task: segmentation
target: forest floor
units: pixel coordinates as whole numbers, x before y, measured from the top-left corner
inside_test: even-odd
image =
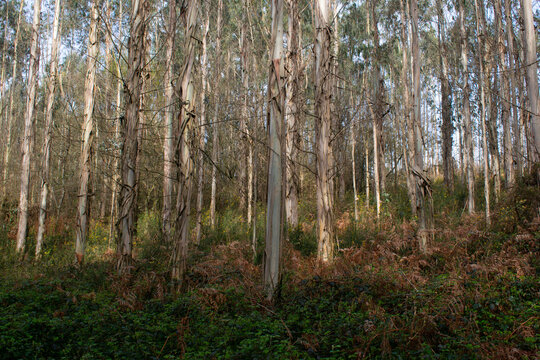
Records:
[[[260,251],[254,260],[248,234],[236,235],[234,213],[213,233],[208,232],[199,247],[192,249],[185,291],[174,295],[168,280],[166,250],[157,237],[159,214],[150,212],[142,214],[138,232],[141,239],[136,245],[137,259],[131,276],[121,278],[115,274],[113,252],[107,250],[106,224],[93,223],[86,264],[81,270],[73,266],[70,227],[57,220],[49,227],[56,235],[48,238],[44,257],[39,262],[29,258],[21,262],[13,257],[13,212],[4,211],[0,240],[0,359],[337,359],[415,358],[466,359],[538,359],[540,350],[540,219],[521,220],[514,205],[498,209],[494,216],[495,225],[487,229],[481,216],[450,216],[443,213],[436,218],[436,229],[427,254],[420,254],[414,234],[414,222],[394,221],[390,215],[378,223],[366,219],[355,224],[346,210],[338,218],[340,249],[334,262],[326,267],[316,263],[313,222],[291,232],[285,245],[282,288],[276,303],[266,301],[261,284]]]

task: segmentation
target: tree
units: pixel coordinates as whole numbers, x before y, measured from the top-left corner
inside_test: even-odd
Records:
[[[449,80],[449,68],[447,50],[445,18],[444,12],[442,4],[442,0],[437,0],[438,31],[439,51],[440,71],[439,75],[441,86],[442,130],[441,128],[442,138],[442,149],[443,175],[445,184],[449,188],[453,188],[453,170],[452,147],[453,126],[452,121],[452,99],[451,88]]]
[[[484,84],[484,70],[485,52],[484,43],[486,36],[484,23],[482,14],[480,12],[480,8],[484,5],[482,0],[475,0],[476,25],[479,42],[478,60],[479,68],[480,109],[480,122],[482,126],[483,155],[484,173],[484,185],[485,211],[486,223],[490,225],[490,199],[489,166],[488,154],[489,152],[487,140],[486,111],[485,89]]]
[[[39,33],[41,6],[41,0],[34,0],[33,15],[32,38],[29,66],[26,105],[24,117],[24,132],[22,140],[22,153],[20,191],[19,208],[18,207],[19,215],[18,228],[16,244],[16,250],[18,254],[22,255],[25,250],[28,221],[28,194],[30,178],[30,159],[32,151],[32,134],[35,120],[34,115],[36,94],[36,90],[38,81],[39,53]]]
[[[316,31],[314,68],[315,76],[315,112],[316,122],[315,127],[317,163],[316,181],[317,193],[318,251],[318,259],[323,262],[332,262],[335,242],[335,235],[333,219],[333,213],[332,190],[330,185],[331,177],[329,162],[331,151],[330,136],[331,116],[332,86],[333,82],[331,76],[332,63],[331,58],[331,42],[332,32],[331,21],[332,17],[328,0],[316,0],[313,4]]]
[[[300,140],[299,128],[300,116],[302,112],[302,100],[301,96],[303,72],[301,54],[301,30],[299,6],[297,0],[288,0],[289,11],[288,32],[288,53],[287,57],[288,65],[288,74],[286,94],[287,97],[285,119],[286,117],[286,185],[285,204],[288,224],[292,229],[298,225],[298,207],[299,185],[298,170],[296,165]]]
[[[462,96],[462,117],[464,125],[464,142],[466,177],[468,192],[468,210],[469,214],[473,214],[475,210],[474,189],[474,177],[473,168],[474,164],[472,130],[470,110],[470,93],[468,69],[468,56],[467,35],[465,23],[465,19],[464,0],[457,0],[458,4],[459,12],[458,18],[460,31],[461,43],[461,60],[463,81]]]
[[[9,179],[10,160],[11,148],[12,132],[13,112],[15,87],[13,83],[9,91],[9,107],[6,116],[6,143],[3,160],[4,160],[2,197],[0,199],[4,200],[4,199],[7,194],[7,187]],[[18,53],[18,45],[20,36],[21,18],[23,15],[23,11],[24,1],[20,0],[20,4],[14,41],[13,44],[13,52],[14,56],[12,70],[11,74],[13,79],[17,79],[17,69],[18,61],[17,57]]]
[[[431,216],[432,216],[429,206],[429,197],[431,193],[430,182],[424,171],[422,142],[421,111],[421,95],[420,72],[420,63],[418,25],[418,7],[417,0],[411,0],[410,6],[411,18],[411,32],[412,42],[411,46],[413,67],[413,111],[414,127],[415,137],[414,160],[412,170],[415,179],[416,203],[419,225],[419,234],[420,250],[425,253],[427,249],[428,232],[432,222]]]
[[[282,82],[284,76],[283,55],[283,0],[272,0],[271,11],[272,15],[271,40],[270,44],[271,60],[268,85],[269,109],[268,127],[269,143],[268,187],[266,225],[266,245],[263,260],[264,282],[268,299],[272,299],[279,289],[281,280],[280,267],[283,235],[283,212],[284,208],[283,199],[283,158],[283,120],[284,88]]]
[[[60,33],[59,29],[61,2],[60,0],[55,0],[55,9],[53,25],[53,30],[51,48],[50,73],[49,72],[47,103],[46,107],[45,124],[44,139],[42,152],[43,156],[41,187],[41,197],[38,232],[36,239],[36,247],[35,251],[36,257],[40,256],[45,228],[45,222],[47,210],[47,200],[49,189],[50,155],[50,146],[53,124],[53,108],[58,72],[58,49],[60,41]]]
[[[87,64],[84,95],[83,141],[80,162],[80,169],[78,199],[76,229],[76,242],[75,250],[77,263],[82,265],[88,233],[88,227],[90,219],[90,201],[92,194],[90,194],[91,185],[90,187],[92,164],[93,145],[94,131],[94,122],[93,118],[95,82],[98,50],[98,36],[97,32],[99,0],[93,0],[91,11],[91,19],[89,32]]]
[[[209,6],[207,6],[205,12],[205,18],[203,28],[202,46],[201,67],[202,76],[201,77],[200,113],[199,120],[199,133],[198,166],[197,195],[196,212],[197,210],[196,229],[196,244],[199,244],[202,234],[202,217],[203,197],[204,163],[203,153],[205,148],[206,123],[206,99],[207,77],[207,38],[209,27]]]
[[[176,32],[176,0],[169,0],[168,5],[169,17],[167,29],[166,46],[165,79],[164,77],[166,110],[165,111],[165,132],[164,141],[163,198],[162,224],[163,228],[164,239],[166,243],[170,243],[171,229],[171,219],[174,173],[173,174],[174,156],[174,129],[173,125],[174,111],[173,99],[174,97],[174,87],[172,82],[173,76],[174,51]]]
[[[136,203],[136,189],[137,155],[139,144],[138,132],[140,117],[140,102],[142,83],[142,75],[145,64],[145,56],[146,12],[148,4],[148,0],[141,0],[131,2],[130,25],[130,35],[128,43],[128,65],[124,98],[125,98],[125,115],[121,122],[122,129],[121,136],[122,140],[121,161],[121,182],[118,206],[118,239],[117,254],[118,258],[117,269],[120,274],[129,273],[132,261],[132,245],[135,226],[134,219]]]
[[[539,89],[537,73],[537,68],[536,35],[534,27],[531,0],[521,0],[522,12],[524,23],[525,57],[526,75],[529,104],[529,112],[533,138],[532,143],[534,147],[532,157],[534,162],[540,162],[540,118],[539,111],[540,107],[539,100]]]
[[[220,105],[220,99],[218,93],[219,85],[219,81],[221,77],[221,46],[222,16],[223,4],[222,0],[218,0],[218,11],[216,27],[217,27],[216,36],[215,58],[214,62],[216,71],[215,69],[214,97],[213,95],[215,108],[212,129],[212,168],[211,191],[210,214],[210,223],[213,230],[215,226],[216,210],[217,177],[217,167],[219,148],[218,140],[219,126],[218,116]]]
[[[194,110],[194,97],[193,80],[191,75],[195,58],[195,38],[196,24],[199,4],[199,0],[188,0],[187,6],[184,49],[185,57],[181,78],[180,98],[182,106],[178,119],[178,132],[176,141],[177,145],[178,173],[179,179],[174,237],[174,245],[171,262],[172,266],[171,278],[181,287],[186,268],[189,238],[189,224],[191,204],[193,165],[190,144],[190,135],[193,129]]]

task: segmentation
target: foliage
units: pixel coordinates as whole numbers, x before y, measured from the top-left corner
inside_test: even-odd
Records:
[[[131,275],[119,278],[107,251],[107,225],[92,222],[90,241],[96,247],[82,271],[72,266],[70,237],[58,229],[60,236],[47,237],[46,246],[51,249],[38,264],[5,260],[13,253],[10,229],[15,224],[8,211],[2,214],[7,224],[0,233],[3,258],[0,270],[0,359],[39,358],[222,359],[280,359],[413,358],[474,359],[533,358],[540,351],[538,289],[538,225],[528,217],[521,224],[517,216],[511,218],[515,225],[486,229],[478,218],[453,215],[461,210],[451,195],[446,194],[441,197],[449,216],[436,220],[440,227],[426,255],[420,255],[414,233],[414,223],[385,216],[377,225],[362,206],[360,222],[355,223],[348,207],[337,219],[341,253],[332,265],[322,266],[316,262],[315,226],[305,221],[289,232],[289,239],[284,248],[284,273],[281,297],[273,304],[266,302],[261,283],[261,266],[254,262],[248,229],[233,210],[223,212],[215,231],[205,223],[200,248],[193,247],[186,283],[186,291],[178,295],[171,291],[164,268],[166,247],[161,250],[160,217],[156,211],[146,211],[139,216],[136,267]],[[535,202],[520,198],[531,194],[525,186],[511,195],[515,203],[505,202],[507,207],[519,206],[522,214],[529,214],[527,205]],[[259,254],[263,245],[264,211],[258,211],[257,225]]]

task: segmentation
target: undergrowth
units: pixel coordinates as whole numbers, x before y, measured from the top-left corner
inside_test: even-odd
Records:
[[[56,219],[49,220],[57,235],[47,236],[44,257],[38,261],[29,256],[21,262],[13,254],[14,212],[4,211],[0,235],[0,359],[26,358],[83,359],[372,359],[382,358],[403,359],[536,359],[540,350],[539,255],[540,222],[537,216],[538,196],[527,184],[519,184],[494,210],[493,227],[487,227],[481,215],[461,216],[463,202],[449,194],[438,194],[436,206],[449,215],[436,217],[436,226],[427,254],[419,254],[414,219],[404,220],[397,214],[408,211],[399,203],[393,208],[392,193],[381,222],[373,221],[373,214],[362,205],[359,222],[355,222],[351,205],[345,204],[336,219],[339,241],[338,256],[332,264],[324,266],[317,262],[314,217],[303,211],[299,227],[290,230],[283,251],[283,278],[281,295],[274,304],[267,301],[261,286],[261,258],[264,235],[264,211],[259,207],[257,222],[257,254],[253,254],[249,229],[232,209],[224,212],[214,230],[205,219],[201,245],[193,246],[184,291],[179,294],[172,292],[167,269],[168,246],[161,240],[159,212],[147,211],[139,217],[135,246],[136,266],[131,275],[122,278],[115,273],[113,252],[109,250],[108,227],[98,222],[91,224],[88,258],[82,270],[73,266],[71,225]]]

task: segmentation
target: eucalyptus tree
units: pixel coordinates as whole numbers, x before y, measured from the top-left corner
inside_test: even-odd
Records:
[[[176,20],[177,22],[176,0],[169,0],[168,5],[169,17],[166,32],[166,55],[164,85],[166,109],[165,112],[165,124],[164,128],[165,132],[164,140],[163,189],[163,201],[162,220],[163,234],[166,243],[170,243],[171,229],[171,223],[174,171],[173,167],[174,163],[174,104],[173,66],[174,62],[174,52],[176,33]]]
[[[283,122],[284,90],[283,82],[284,76],[283,51],[283,0],[272,0],[271,5],[272,20],[270,50],[271,59],[268,84],[269,114],[268,132],[269,136],[269,156],[267,188],[266,239],[266,245],[263,259],[264,281],[268,298],[272,299],[278,290],[281,282],[281,264],[282,244],[284,232],[283,219],[284,212],[283,195],[283,166],[284,162],[282,158],[285,154],[283,150],[283,136],[284,126]]]
[[[298,151],[300,144],[300,134],[299,130],[302,111],[302,89],[303,71],[301,47],[302,31],[300,20],[300,12],[299,5],[297,0],[288,0],[288,31],[287,65],[288,71],[286,93],[287,98],[286,103],[286,111],[285,115],[286,121],[286,185],[285,204],[288,223],[292,229],[298,225],[298,208],[299,186],[298,170],[296,164],[298,160]]]
[[[490,224],[490,205],[489,159],[488,138],[486,122],[486,109],[485,88],[484,84],[485,80],[485,75],[484,66],[486,49],[484,43],[486,41],[485,26],[483,19],[483,14],[480,9],[484,7],[483,0],[475,0],[474,5],[475,3],[476,26],[479,43],[478,55],[479,73],[480,109],[480,121],[482,128],[483,159],[484,171],[484,186],[485,210],[486,224]]]
[[[99,18],[99,12],[100,0],[93,0],[90,16],[91,17],[88,42],[88,51],[84,93],[84,106],[82,144],[80,163],[77,215],[76,226],[76,234],[75,253],[78,264],[82,264],[87,240],[90,217],[91,181],[94,131],[94,117],[93,119],[95,83],[98,51],[98,34],[97,29]]]
[[[125,116],[121,124],[122,128],[121,135],[122,139],[121,158],[121,178],[118,208],[118,239],[117,254],[118,258],[117,269],[120,274],[129,273],[132,260],[132,246],[135,227],[134,219],[136,203],[136,175],[137,155],[139,143],[138,135],[140,116],[140,101],[142,85],[142,76],[145,64],[146,48],[145,50],[146,20],[146,13],[148,5],[148,0],[131,1],[130,22],[130,36],[128,42],[128,65],[124,98],[125,98]]]
[[[9,104],[6,116],[5,135],[5,147],[3,155],[3,184],[1,197],[2,201],[7,194],[7,188],[9,180],[10,160],[12,139],[13,116],[16,81],[12,81],[9,91]],[[20,38],[21,23],[23,15],[24,0],[20,0],[20,4],[14,40],[13,43],[13,61],[11,75],[13,80],[17,80],[18,50],[18,46]]]
[[[34,0],[33,11],[32,41],[31,46],[27,82],[27,91],[26,104],[24,116],[24,132],[22,136],[22,145],[21,150],[22,154],[21,169],[20,194],[18,212],[18,229],[16,243],[16,251],[20,254],[24,253],[28,227],[28,197],[30,177],[30,159],[32,151],[32,134],[35,121],[34,112],[35,108],[36,90],[38,84],[39,52],[39,32],[41,8],[41,0]],[[15,57],[14,62],[18,61]]]
[[[199,4],[199,0],[188,0],[185,21],[184,51],[185,55],[183,69],[181,74],[180,99],[182,107],[178,117],[178,132],[176,136],[178,167],[178,176],[179,180],[176,207],[176,214],[173,251],[171,261],[171,276],[180,288],[187,265],[187,261],[189,238],[189,225],[191,206],[191,199],[193,183],[193,171],[192,150],[190,144],[190,136],[193,131],[194,105],[194,90],[192,72],[195,58],[196,46],[195,35]]]
[[[522,12],[524,23],[524,39],[526,75],[529,105],[530,120],[533,138],[531,142],[533,146],[533,151],[532,156],[533,162],[540,162],[540,117],[539,113],[540,107],[539,100],[539,89],[537,71],[538,68],[536,46],[537,42],[536,37],[537,37],[534,26],[531,0],[521,0]]]
[[[460,33],[462,77],[463,77],[462,96],[462,116],[464,124],[464,141],[466,178],[468,193],[468,210],[469,214],[474,213],[475,209],[474,184],[474,174],[473,170],[474,164],[472,127],[470,109],[470,89],[469,82],[467,34],[465,23],[465,15],[464,0],[456,0],[458,9],[458,17]]]
[[[217,178],[217,167],[219,148],[218,137],[220,125],[218,120],[220,105],[220,98],[218,93],[221,75],[221,48],[222,26],[223,0],[218,0],[216,28],[216,40],[214,65],[215,71],[214,87],[213,96],[215,109],[214,112],[212,128],[212,164],[211,187],[210,214],[210,224],[213,229],[215,227],[216,211]]]
[[[197,214],[196,225],[196,244],[199,244],[202,234],[202,218],[204,174],[204,157],[206,129],[206,95],[208,71],[207,66],[207,39],[208,35],[210,18],[209,11],[210,6],[208,4],[205,9],[202,42],[202,53],[200,61],[201,71],[201,88],[200,99],[199,126],[198,163],[197,195],[196,210]]]
[[[47,101],[45,119],[44,139],[43,143],[42,154],[41,196],[38,230],[36,240],[36,247],[35,251],[36,257],[40,256],[45,228],[45,222],[47,211],[47,200],[49,191],[50,153],[52,130],[54,125],[53,118],[53,109],[58,73],[58,51],[60,40],[60,11],[62,7],[61,0],[56,0],[53,24],[51,48],[51,54],[49,76],[47,87]]]
[[[333,206],[333,199],[331,185],[331,170],[329,162],[331,153],[331,145],[330,141],[332,116],[331,112],[332,92],[332,52],[331,47],[333,14],[330,9],[329,0],[318,0],[313,2],[314,21],[316,34],[314,47],[315,111],[316,122],[315,126],[316,148],[316,182],[318,248],[318,259],[323,262],[331,262],[334,256],[335,236]]]
[[[452,120],[452,91],[449,79],[448,46],[446,38],[446,25],[444,9],[442,4],[442,0],[436,0],[438,24],[439,57],[440,65],[440,71],[439,75],[441,86],[442,130],[441,128],[442,138],[442,162],[444,182],[448,188],[453,188],[453,171],[452,148],[453,127]]]

